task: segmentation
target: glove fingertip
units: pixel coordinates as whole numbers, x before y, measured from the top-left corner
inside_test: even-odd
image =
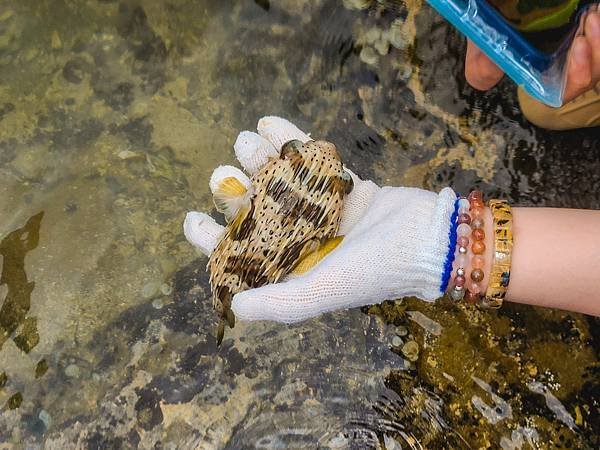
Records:
[[[278,294],[279,290],[280,284],[273,284],[241,292],[235,295],[233,298],[231,307],[237,318],[242,321],[270,320],[282,323],[292,323],[303,319],[296,318],[292,304],[292,299],[284,295]]]
[[[243,173],[240,169],[234,166],[228,165],[217,166],[213,172],[211,176],[209,181],[209,185],[210,189],[213,194],[219,189],[221,183],[224,179],[233,177],[239,181],[246,189],[250,189],[252,185],[250,180],[247,175]]]
[[[251,175],[255,173],[264,165],[268,162],[269,158],[278,157],[279,151],[274,147],[272,143],[257,133],[249,131],[242,131],[238,136],[234,145],[234,151],[238,160],[244,169]]]
[[[236,318],[242,321],[250,321],[263,319],[263,317],[260,313],[260,300],[250,294],[253,290],[238,293],[234,295],[231,306]]]
[[[309,134],[305,133],[291,122],[283,118],[276,116],[265,116],[259,120],[257,126],[258,134],[260,135],[269,141],[279,150],[285,143],[296,139],[305,143],[312,140]]]
[[[212,217],[205,213],[193,211],[187,213],[183,225],[184,234],[187,240],[201,251],[205,256],[210,256],[224,231],[224,227],[216,222]]]

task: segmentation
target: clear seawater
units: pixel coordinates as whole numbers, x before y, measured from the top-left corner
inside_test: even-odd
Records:
[[[238,324],[218,349],[215,344],[216,317],[211,310],[205,259],[184,240],[182,222],[187,210],[214,211],[207,183],[214,166],[235,162],[232,145],[239,130],[254,129],[261,115],[285,116],[307,132],[336,142],[348,167],[382,185],[407,185],[437,190],[448,184],[463,194],[474,186],[519,205],[600,208],[600,139],[590,131],[548,132],[529,125],[519,112],[514,84],[507,80],[486,94],[475,92],[463,80],[464,39],[420,0],[397,2],[349,0],[216,1],[0,0],[0,449],[227,448],[430,448],[599,448],[598,321],[581,315],[509,304],[497,313],[483,312],[441,301],[431,306],[410,298],[363,310],[338,312],[291,326],[269,323]],[[408,362],[396,338],[419,345],[418,359]]]

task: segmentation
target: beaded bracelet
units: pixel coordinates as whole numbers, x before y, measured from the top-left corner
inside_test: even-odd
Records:
[[[483,241],[485,237],[483,215],[484,210],[483,195],[480,191],[472,191],[467,199],[463,198],[459,199],[458,212],[457,243],[454,264],[454,272],[453,286],[449,296],[455,301],[459,301],[464,298],[469,304],[476,304],[480,298],[481,288],[480,284],[484,278],[483,268],[485,261],[482,255],[485,251],[485,245]],[[465,273],[470,257],[472,268],[467,278]],[[469,251],[469,242],[472,243]]]
[[[454,258],[454,270],[453,287],[450,292],[451,299],[458,302],[464,298],[465,294],[466,270],[468,259],[468,255],[469,237],[471,233],[471,218],[469,214],[470,206],[469,201],[465,198],[460,198],[458,204],[458,212],[457,243]]]
[[[493,215],[494,229],[494,254],[488,287],[484,297],[480,303],[480,307],[487,308],[496,309],[501,307],[506,293],[510,278],[511,256],[513,243],[512,230],[512,212],[508,202],[501,200],[489,200],[489,206]]]
[[[465,294],[465,300],[471,304],[475,304],[480,300],[481,294],[481,283],[485,276],[483,270],[485,262],[484,255],[486,248],[484,241],[485,237],[483,216],[484,210],[483,195],[481,191],[474,191],[469,194],[470,212],[472,217],[471,226],[472,231],[471,236],[472,241],[471,248],[473,256],[471,259],[471,271],[469,275],[469,281],[466,286],[468,290]]]

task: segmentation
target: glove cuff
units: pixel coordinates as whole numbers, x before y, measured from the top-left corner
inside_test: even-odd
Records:
[[[423,298],[426,300],[434,300],[444,295],[449,279],[452,268],[456,243],[456,220],[458,209],[458,198],[454,191],[450,188],[444,188],[439,194],[434,211],[432,222],[433,227],[432,231],[431,248],[429,254],[431,258],[431,263],[435,270],[436,275],[435,280],[430,289],[425,292]]]
[[[444,188],[437,196],[430,215],[428,229],[421,242],[423,246],[417,253],[421,255],[415,267],[416,271],[415,276],[420,279],[415,285],[416,291],[412,294],[426,301],[433,301],[444,295],[452,267],[456,238],[455,216],[457,209],[457,196],[451,188]]]
[[[452,189],[444,188],[439,194],[429,191],[416,188],[403,188],[383,187],[375,196],[371,204],[360,221],[345,238],[344,247],[362,267],[353,267],[352,272],[363,273],[363,282],[371,286],[359,301],[364,301],[366,296],[381,300],[410,296],[429,301],[437,300],[444,292],[447,267],[451,267],[456,239],[452,237],[454,220],[453,219],[457,197]],[[339,265],[350,264],[345,261],[339,261]]]

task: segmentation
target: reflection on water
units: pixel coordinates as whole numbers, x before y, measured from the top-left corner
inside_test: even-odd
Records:
[[[528,442],[543,448],[598,448],[597,322],[580,315],[509,305],[498,313],[483,313],[443,302],[431,305],[412,300],[328,315],[292,327],[268,323],[240,324],[217,349],[204,259],[184,239],[180,227],[186,210],[211,209],[208,180],[214,166],[233,162],[232,144],[239,129],[252,129],[261,115],[276,114],[290,118],[302,128],[336,143],[349,167],[381,184],[422,186],[433,190],[449,184],[462,193],[474,186],[521,204],[600,208],[600,144],[589,132],[547,133],[530,127],[519,115],[513,86],[507,81],[489,94],[476,93],[463,83],[461,56],[465,47],[461,37],[418,0],[400,2],[315,0],[267,2],[171,1],[5,1],[0,12],[0,222],[2,281],[0,285],[0,440],[20,447],[78,448],[348,448],[527,448]]]

